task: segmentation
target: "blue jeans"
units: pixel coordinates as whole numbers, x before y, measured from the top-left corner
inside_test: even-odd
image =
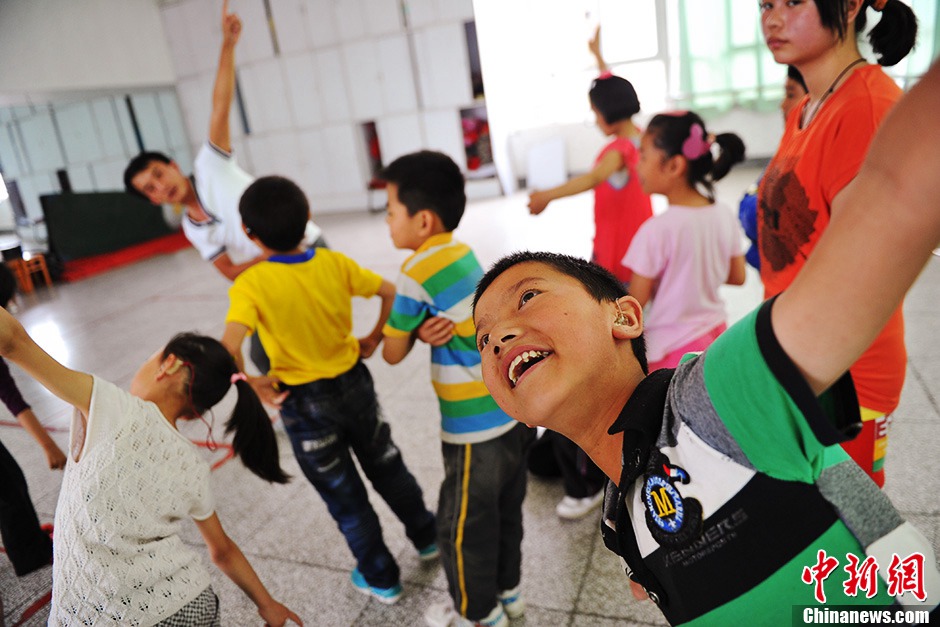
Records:
[[[421,489],[405,465],[399,450],[391,439],[390,426],[379,418],[379,408],[371,375],[361,360],[352,369],[334,379],[323,379],[296,386],[281,386],[290,392],[281,409],[281,416],[296,458],[304,474],[322,497],[357,561],[357,567],[371,586],[387,589],[399,583],[399,568],[383,540],[380,523],[368,499],[367,491],[350,454],[352,448],[365,474],[375,489],[405,526],[406,534],[416,548],[421,549],[434,542],[436,530],[435,518],[425,505]]]

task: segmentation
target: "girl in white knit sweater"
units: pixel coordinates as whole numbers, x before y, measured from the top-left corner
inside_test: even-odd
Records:
[[[262,618],[272,626],[300,620],[293,612],[272,598],[237,545],[226,535],[216,514],[209,488],[209,466],[193,444],[176,430],[176,421],[198,418],[236,385],[239,397],[225,431],[233,433],[233,450],[251,471],[267,481],[282,483],[289,479],[279,466],[276,440],[269,418],[255,393],[224,347],[214,339],[192,334],[179,334],[140,367],[127,393],[106,381],[61,365],[38,346],[15,319],[0,308],[0,355],[19,365],[54,394],[77,409],[72,424],[69,455],[56,512],[52,603],[49,625],[219,625],[218,601],[199,556],[185,546],[178,534],[180,519],[191,517],[204,538],[212,561],[254,601]]]

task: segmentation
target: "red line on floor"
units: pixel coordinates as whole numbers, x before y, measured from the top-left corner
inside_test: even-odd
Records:
[[[51,590],[35,601],[31,606],[26,609],[18,621],[11,626],[13,627],[18,627],[22,625],[31,618],[44,607],[50,603],[52,593]]]
[[[18,422],[12,421],[0,420],[0,426],[22,428],[22,425]],[[69,429],[65,428],[54,427],[43,425],[46,431],[51,432],[56,432],[65,433],[69,431]]]

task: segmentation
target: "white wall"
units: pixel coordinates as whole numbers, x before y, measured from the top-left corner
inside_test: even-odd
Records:
[[[174,84],[175,78],[156,0],[1,0],[0,8],[0,104],[24,103],[27,95],[33,103],[48,100],[49,96],[68,92],[122,89]]]
[[[236,51],[236,67],[250,132],[245,136],[240,119],[233,118],[233,146],[242,167],[258,176],[277,172],[295,180],[309,196],[314,213],[365,209],[369,203],[367,185],[370,178],[361,124],[375,121],[384,164],[405,153],[429,146],[449,154],[463,169],[467,165],[458,110],[473,105],[464,22],[474,19],[471,0],[407,0],[409,24],[404,23],[400,0],[272,0],[271,6],[279,51],[276,55],[261,0],[233,0],[230,8],[239,14],[245,27]],[[210,96],[218,56],[220,0],[183,0],[160,8],[176,73],[180,76],[178,94],[193,150],[206,138]]]
[[[370,177],[361,125],[368,121],[376,122],[384,164],[406,152],[427,147],[447,152],[463,169],[466,163],[459,109],[473,106],[464,23],[473,19],[472,0],[407,0],[408,27],[404,20],[401,0],[270,0],[280,54],[275,51],[262,0],[231,0],[230,9],[239,13],[245,28],[236,53],[237,73],[250,132],[245,134],[237,105],[232,113],[233,144],[240,164],[255,175],[278,173],[294,178],[309,195],[315,211],[362,210],[369,205],[367,186]],[[55,170],[66,168],[76,191],[120,189],[123,166],[139,150],[123,97],[130,94],[145,149],[167,152],[189,172],[192,156],[205,139],[220,42],[221,0],[0,0],[0,139],[0,164],[7,178],[16,181],[31,219],[42,216],[38,195],[60,192]]]

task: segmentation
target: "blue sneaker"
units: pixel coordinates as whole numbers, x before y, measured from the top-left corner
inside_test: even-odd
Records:
[[[397,584],[389,588],[380,588],[369,585],[360,571],[356,568],[351,573],[351,580],[356,589],[364,594],[371,595],[381,602],[390,605],[395,603],[402,597],[402,586]]]
[[[436,543],[432,543],[423,548],[418,551],[419,555],[419,559],[422,561],[429,561],[439,558],[440,552]]]

